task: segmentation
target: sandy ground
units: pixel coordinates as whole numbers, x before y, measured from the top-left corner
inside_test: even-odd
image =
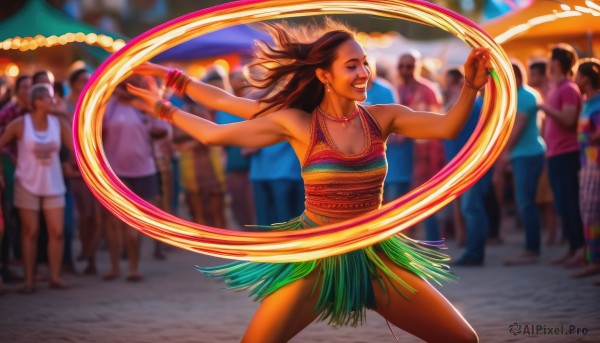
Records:
[[[225,261],[176,249],[167,250],[168,259],[160,262],[151,257],[152,243],[145,237],[141,269],[145,277],[145,282],[135,284],[126,282],[124,277],[110,282],[102,281],[100,276],[66,275],[65,279],[73,286],[70,290],[62,291],[51,290],[39,282],[36,294],[25,296],[15,292],[19,285],[11,284],[4,287],[10,292],[0,297],[0,342],[238,342],[257,305],[243,293],[224,290],[222,284],[204,277],[194,269],[194,265],[214,265]],[[473,326],[483,342],[600,342],[600,287],[593,285],[600,277],[578,280],[568,278],[570,271],[543,263],[518,267],[503,267],[502,260],[520,253],[522,234],[506,229],[504,245],[488,247],[486,266],[453,268],[460,278],[458,282],[445,285],[440,289]],[[370,312],[364,325],[357,328],[334,328],[322,323],[313,324],[294,338],[292,342],[395,342],[384,320],[375,313]],[[572,325],[588,332],[572,335],[513,335],[508,331],[511,323],[539,325],[546,328],[563,327],[566,332]],[[542,261],[563,253],[565,246],[544,248]],[[422,341],[395,328],[401,343]],[[108,260],[107,252],[99,252],[100,272],[106,271]],[[450,242],[450,254],[456,258],[460,250]]]

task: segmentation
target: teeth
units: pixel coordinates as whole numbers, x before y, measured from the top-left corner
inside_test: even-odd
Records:
[[[353,86],[357,88],[366,88],[366,84],[354,84]]]

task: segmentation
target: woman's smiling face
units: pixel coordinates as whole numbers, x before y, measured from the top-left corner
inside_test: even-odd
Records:
[[[336,51],[337,55],[331,66],[329,73],[329,89],[336,94],[342,97],[361,102],[366,100],[367,83],[371,73],[364,50],[355,40],[348,40],[340,45]]]

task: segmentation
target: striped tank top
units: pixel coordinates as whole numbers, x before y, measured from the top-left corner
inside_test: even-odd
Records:
[[[362,124],[365,139],[363,151],[355,154],[342,153],[335,145],[328,132],[324,117],[313,112],[310,142],[306,157],[302,164],[302,175],[305,186],[305,214],[310,220],[319,225],[335,222],[355,217],[379,208],[382,202],[383,184],[387,170],[387,164],[385,156],[385,145],[379,125],[367,110],[363,107],[359,107],[359,117]]]

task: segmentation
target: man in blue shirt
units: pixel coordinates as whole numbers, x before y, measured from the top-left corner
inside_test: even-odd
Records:
[[[514,175],[514,182],[517,207],[525,229],[525,250],[522,255],[505,262],[506,265],[526,264],[536,262],[540,252],[540,218],[536,204],[537,187],[544,163],[545,144],[539,132],[537,125],[538,105],[541,101],[537,92],[523,82],[526,77],[524,68],[520,62],[514,60],[512,66],[515,74],[517,87],[517,115],[514,127],[504,153],[501,158],[500,164],[511,163]]]
[[[255,212],[257,225],[267,225],[284,222],[300,215],[304,210],[304,185],[302,180],[300,163],[289,142],[283,142],[259,149],[250,154],[250,169],[249,178],[253,187]],[[257,95],[252,93],[250,97]]]
[[[300,164],[296,155],[289,143],[285,142],[259,149],[256,153],[252,154],[250,160],[250,180],[253,186],[257,225],[263,225],[284,222],[301,214],[304,209],[304,187],[301,175]]]

